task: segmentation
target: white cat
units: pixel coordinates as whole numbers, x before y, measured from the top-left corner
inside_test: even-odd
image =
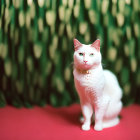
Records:
[[[122,91],[117,80],[117,79],[113,73],[108,70],[103,70],[101,62],[100,44],[100,40],[96,40],[93,44],[89,45],[82,44],[76,39],[74,39],[74,46],[75,50],[74,55],[74,72],[73,70],[75,86],[78,93],[80,99],[81,107],[84,118],[84,122],[82,126],[83,131],[84,130],[89,130],[90,128],[92,114],[94,116],[95,120],[95,124],[94,129],[98,131],[102,130],[104,128],[111,127],[116,125],[120,122],[118,116],[122,108],[122,104],[121,99],[122,95]]]

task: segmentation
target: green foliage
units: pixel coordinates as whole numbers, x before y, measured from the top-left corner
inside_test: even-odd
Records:
[[[123,97],[123,101],[125,105],[134,102],[140,102],[140,68],[138,62],[140,62],[140,17],[139,19],[140,11],[140,0],[111,0],[113,1],[105,0],[29,0],[1,0],[0,3],[0,106],[4,106],[8,103],[18,107],[24,106],[29,107],[35,104],[43,106],[47,103],[56,106],[65,106],[78,101],[78,97],[75,90],[74,86],[72,70],[73,68],[72,64],[73,60],[73,38],[77,38],[83,43],[90,44],[98,38],[101,40],[101,50],[103,58],[103,67],[112,70],[117,76],[124,92]]]

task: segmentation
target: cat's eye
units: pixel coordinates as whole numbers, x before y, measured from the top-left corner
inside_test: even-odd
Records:
[[[90,56],[94,56],[94,53],[91,53]]]
[[[83,56],[83,53],[79,53],[80,56]]]

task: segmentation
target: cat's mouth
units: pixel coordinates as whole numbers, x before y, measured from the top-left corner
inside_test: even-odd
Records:
[[[91,66],[89,64],[85,63],[83,65],[84,68],[89,69]]]
[[[82,65],[89,66],[88,62],[87,61],[82,63],[84,64]]]
[[[92,69],[98,67],[100,63],[95,63],[91,65],[92,64],[87,63],[83,63],[82,67],[85,71],[86,70]]]
[[[90,65],[86,63],[83,65],[86,66],[86,67]]]

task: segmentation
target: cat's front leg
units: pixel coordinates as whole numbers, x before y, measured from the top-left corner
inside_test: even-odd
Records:
[[[103,128],[103,114],[102,116],[103,112],[100,111],[102,110],[96,109],[95,110],[95,123],[94,130],[99,131],[101,131]]]
[[[84,118],[84,122],[82,126],[82,130],[87,130],[85,131],[90,130],[91,118],[93,113],[93,109],[91,105],[89,104],[81,104],[82,111]]]
[[[102,96],[104,97],[97,99],[100,100],[96,102],[95,105],[95,124],[94,129],[97,131],[101,131],[103,128],[103,118],[106,111],[108,107],[110,101],[110,97],[108,96]]]

